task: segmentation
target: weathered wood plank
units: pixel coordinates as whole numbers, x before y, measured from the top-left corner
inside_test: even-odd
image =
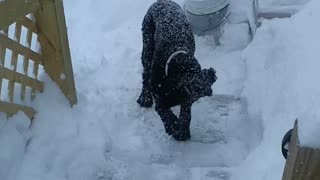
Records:
[[[72,64],[70,51],[68,37],[64,12],[63,2],[61,1],[55,1],[57,18],[57,22],[58,22],[61,47],[62,51],[62,55],[64,63],[65,73],[65,79],[66,83],[68,86],[68,91],[66,95],[69,100],[71,105],[73,105],[77,104],[77,100],[74,76]]]
[[[0,45],[13,51],[24,56],[30,57],[29,58],[37,63],[42,64],[42,56],[37,53],[24,46],[23,47],[20,43],[13,40],[1,34],[0,35]]]
[[[35,79],[37,79],[38,78],[39,64],[35,63],[33,67],[33,74]],[[36,95],[36,90],[37,89],[33,88],[31,90],[31,100],[34,100]]]
[[[0,43],[0,66],[4,66],[5,60],[6,48],[4,48]],[[0,71],[0,99],[2,94],[2,90],[3,78],[2,79],[3,75],[2,76],[3,72],[1,71]]]
[[[48,0],[42,0],[42,7],[36,15],[37,22],[37,26],[40,32],[38,38],[41,44],[42,48],[42,53],[44,60],[45,67],[44,65],[45,70],[53,81],[55,81],[69,101],[71,106],[77,103],[77,99],[72,66],[71,62],[71,58],[67,36],[67,32],[62,1]]]
[[[0,64],[3,65],[4,65],[5,59],[6,49],[4,45],[2,45],[1,41],[0,44]],[[5,38],[6,36],[8,33],[8,29],[7,27],[4,31],[4,32],[6,35],[3,35]]]
[[[10,80],[8,85],[8,89],[9,97],[10,102],[13,102],[15,86],[15,82],[14,79],[12,80]],[[14,51],[13,50],[11,61],[11,67],[14,72],[18,71],[17,70],[18,53]],[[17,42],[20,42],[22,26],[18,23],[16,23],[15,32],[15,38]]]
[[[24,56],[23,63],[23,69],[24,75],[26,75],[27,77],[28,73],[29,59],[29,57],[28,56]],[[27,33],[26,44],[29,49],[31,47],[32,37],[32,32],[29,28],[27,31]],[[26,87],[27,86],[23,85],[21,87],[21,95],[20,95],[22,100],[26,99],[25,98],[26,91]]]
[[[32,120],[35,117],[36,111],[32,108],[25,106],[12,103],[4,102],[5,101],[0,101],[0,112],[4,112],[10,115],[16,114],[19,111],[21,111],[25,113],[28,118]]]
[[[297,122],[296,120],[292,134],[291,140],[289,146],[287,160],[285,167],[285,168],[282,180],[291,180],[294,170],[294,165],[296,161],[298,150],[299,145],[298,142],[298,131]]]

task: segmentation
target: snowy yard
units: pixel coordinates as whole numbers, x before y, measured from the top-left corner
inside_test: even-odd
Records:
[[[218,79],[213,86],[214,96],[201,99],[193,106],[191,128],[192,139],[187,142],[177,142],[166,134],[161,121],[153,108],[147,109],[140,108],[136,102],[141,89],[141,77],[142,67],[140,59],[142,47],[141,26],[142,19],[147,9],[155,0],[94,0],[80,0],[76,1],[64,0],[65,10],[75,77],[79,101],[78,105],[71,110],[67,101],[55,85],[43,73],[42,78],[46,82],[45,93],[38,96],[34,106],[39,111],[32,128],[28,129],[27,120],[22,113],[7,121],[4,115],[0,114],[0,179],[7,180],[134,180],[178,180],[182,179],[195,180],[277,180],[281,178],[285,162],[281,154],[280,145],[282,137],[288,129],[292,128],[294,120],[298,118],[310,120],[320,116],[316,107],[320,101],[320,86],[316,84],[319,71],[317,67],[320,54],[318,48],[320,25],[315,24],[320,16],[319,9],[320,3],[316,0],[309,2],[301,12],[289,19],[276,19],[263,22],[251,44],[247,24],[227,23],[221,40],[223,45],[216,48],[212,37],[196,37],[196,56],[203,67],[210,67],[216,68]],[[233,13],[230,18],[234,23],[245,18],[249,0],[231,0]],[[260,0],[264,7],[287,5],[288,1]],[[303,135],[305,144],[313,144],[309,133]],[[302,123],[306,131],[317,131],[307,123]],[[289,1],[302,6],[307,0]],[[320,123],[314,121],[313,127]],[[184,0],[177,0],[179,4]]]

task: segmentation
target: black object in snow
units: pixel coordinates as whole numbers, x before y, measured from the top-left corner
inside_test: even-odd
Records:
[[[282,149],[282,153],[285,159],[287,159],[288,151],[289,146],[292,135],[293,129],[292,129],[288,131],[285,135],[282,140],[282,144],[281,149]]]

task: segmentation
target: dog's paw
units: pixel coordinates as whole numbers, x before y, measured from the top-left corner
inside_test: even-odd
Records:
[[[153,104],[153,99],[151,93],[149,93],[146,91],[142,91],[137,101],[138,104],[142,107],[148,108],[152,106]]]
[[[172,114],[173,115],[171,115],[165,119],[163,119],[163,120],[165,131],[168,135],[173,135],[174,133],[177,129],[179,121],[179,118],[178,118]]]
[[[180,141],[186,141],[190,139],[191,137],[189,126],[184,125],[186,124],[181,124],[181,120],[180,123],[178,123],[175,129],[175,130],[172,135],[175,140]]]
[[[190,139],[191,137],[190,131],[189,130],[186,130],[182,131],[175,131],[172,135],[175,140],[180,141],[186,141]]]

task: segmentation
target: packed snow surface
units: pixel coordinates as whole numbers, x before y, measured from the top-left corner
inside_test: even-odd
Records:
[[[231,1],[231,9],[233,13],[230,17],[231,22],[226,24],[220,47],[215,47],[213,37],[196,37],[197,50],[196,55],[203,67],[213,66],[217,71],[218,80],[213,86],[214,96],[201,99],[193,105],[191,129],[192,140],[185,142],[177,142],[165,134],[161,120],[153,109],[144,109],[139,107],[136,102],[141,89],[141,77],[142,67],[140,59],[142,47],[141,26],[143,16],[154,0],[141,0],[137,1],[125,0],[96,1],[80,0],[76,2],[64,1],[74,71],[79,103],[71,109],[66,99],[52,81],[43,73],[40,78],[45,82],[45,92],[38,95],[33,105],[38,112],[31,129],[28,120],[21,112],[7,121],[4,114],[0,114],[0,179],[9,180],[80,180],[88,180],[131,179],[135,180],[154,179],[255,180],[281,179],[285,161],[281,155],[280,145],[283,135],[291,128],[296,117],[300,120],[299,137],[304,146],[320,147],[317,139],[320,114],[318,110],[320,86],[316,83],[319,72],[317,67],[319,56],[317,45],[320,39],[320,26],[315,23],[320,15],[317,9],[320,5],[317,0],[310,1],[300,12],[291,18],[264,21],[249,45],[248,24],[234,24],[246,18],[249,0]],[[264,0],[259,3],[265,6],[287,5],[289,1],[281,1]],[[303,7],[306,1],[294,1]]]

